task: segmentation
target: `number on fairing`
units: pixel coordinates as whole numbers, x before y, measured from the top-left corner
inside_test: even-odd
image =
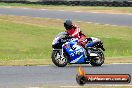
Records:
[[[76,45],[71,46],[76,49],[75,50],[81,49],[80,48],[80,46],[75,44]]]

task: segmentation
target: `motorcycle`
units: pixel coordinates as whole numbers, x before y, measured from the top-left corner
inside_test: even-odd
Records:
[[[51,54],[52,61],[56,66],[60,67],[64,67],[68,64],[89,64],[89,63],[93,66],[101,66],[104,62],[105,58],[104,57],[103,51],[105,51],[104,46],[103,48],[103,43],[100,39],[92,37],[86,39],[88,40],[87,44],[83,47],[79,45],[78,44],[78,40],[79,39],[68,36],[67,32],[62,32],[58,34],[54,39],[52,43],[52,49],[53,47],[52,56]]]

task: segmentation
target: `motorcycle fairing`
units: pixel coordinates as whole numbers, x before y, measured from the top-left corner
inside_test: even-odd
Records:
[[[98,44],[101,40],[97,38],[92,37],[88,39],[91,41],[85,45],[88,47],[94,47],[92,46],[96,45],[97,42]]]
[[[84,48],[76,44],[78,43],[75,42],[68,42],[63,45],[63,50],[65,50],[67,52],[70,57],[70,63],[84,63],[85,61],[85,57],[84,53],[85,55],[84,51],[85,52]]]

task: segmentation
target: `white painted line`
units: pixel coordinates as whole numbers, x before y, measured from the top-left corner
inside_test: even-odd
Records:
[[[83,22],[81,21],[76,21],[79,22]]]
[[[7,7],[4,8],[13,8],[9,6]]]
[[[41,88],[39,87],[27,87],[30,88]]]
[[[119,25],[108,24],[104,24],[102,25],[109,26],[115,26],[115,27]]]
[[[49,10],[47,9],[39,9],[42,10]]]
[[[78,88],[82,86],[80,86],[59,86],[62,88]]]
[[[122,85],[124,84],[119,85],[121,84],[116,85],[118,84],[114,85],[116,84],[106,85],[108,84],[104,85],[100,85],[103,86],[132,86],[132,85],[126,84]]]
[[[85,22],[88,23],[94,23],[92,22]]]
[[[128,15],[132,15],[131,13],[126,14]]]
[[[29,8],[25,8],[27,7],[23,8],[21,9],[31,9]]]
[[[92,22],[80,21],[76,21],[79,22],[84,22],[89,24],[93,23],[92,24],[102,25],[109,26],[116,26],[114,27],[119,26],[119,25],[106,24],[100,23],[98,23],[94,22],[96,23]],[[59,19],[51,18],[46,18],[48,19],[61,20],[63,21],[63,19]],[[31,17],[33,18],[43,18],[41,17]],[[9,15],[12,16],[19,16],[17,15]],[[29,17],[31,16],[21,16],[24,17]],[[127,26],[121,26],[124,27],[129,27]],[[0,14],[0,15],[4,15],[2,14]],[[26,9],[26,8],[25,7],[25,9]]]
[[[88,87],[93,86],[118,86],[116,87],[120,86],[118,87],[125,86],[132,86],[132,85],[126,84],[122,85],[124,84],[119,85],[121,84],[115,84],[117,85],[113,84],[109,85],[111,84],[103,84],[105,85],[99,84],[91,84],[87,86],[90,86]],[[59,86],[62,88],[82,88],[82,86]],[[87,85],[86,83],[85,88]]]
[[[104,24],[105,26],[109,26],[111,24]]]
[[[34,17],[32,18],[36,18],[43,19],[41,17]]]
[[[92,13],[102,13],[100,12],[89,12]]]
[[[103,14],[115,14],[115,15],[132,15],[132,13],[107,13],[107,12],[96,12],[96,11],[95,12],[92,12],[92,11],[71,11],[71,12],[86,12],[87,13],[88,12],[88,13],[96,13],[99,14],[99,13],[103,13]],[[11,6],[4,6],[4,8],[15,8]],[[25,7],[21,7],[22,9],[33,9],[33,8],[29,8],[27,7],[25,8]],[[51,10],[51,9],[37,9],[37,10]],[[62,10],[61,8],[60,10],[55,10],[55,11],[66,11],[66,10]],[[16,8],[16,7],[15,7]],[[70,10],[69,10],[70,11]]]
[[[100,25],[102,23],[95,23],[96,25]]]
[[[120,15],[132,15],[132,13],[113,13],[109,12],[111,13],[103,12],[95,12],[89,11],[90,13],[94,13],[101,14],[99,13],[107,14]]]
[[[63,20],[61,19],[55,19],[58,20]]]
[[[118,87],[125,86],[132,86],[131,84],[120,84],[122,85],[118,84],[103,84],[105,85],[99,84],[91,84],[87,86],[90,86],[88,87],[93,86],[118,86],[116,87],[120,86]],[[81,86],[59,86],[62,88],[79,88],[83,86]],[[87,85],[86,83],[86,85],[85,88]]]
[[[57,10],[60,11],[66,11],[64,10]]]
[[[113,26],[119,26],[117,25],[110,25]]]
[[[132,63],[111,63],[114,64],[132,64]]]
[[[81,11],[73,11],[76,12],[83,12]]]

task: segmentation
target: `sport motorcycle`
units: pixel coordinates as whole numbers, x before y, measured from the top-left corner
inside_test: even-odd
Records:
[[[52,61],[56,66],[60,67],[64,67],[68,64],[89,64],[89,63],[93,66],[100,66],[104,63],[104,59],[105,60],[103,51],[105,51],[104,47],[103,46],[103,42],[98,38],[93,37],[87,38],[87,42],[88,41],[85,46],[85,47],[80,46],[78,43],[78,39],[76,38],[74,38],[68,35],[67,32],[62,32],[58,34],[54,39],[52,43],[52,46],[53,50],[51,55]]]

